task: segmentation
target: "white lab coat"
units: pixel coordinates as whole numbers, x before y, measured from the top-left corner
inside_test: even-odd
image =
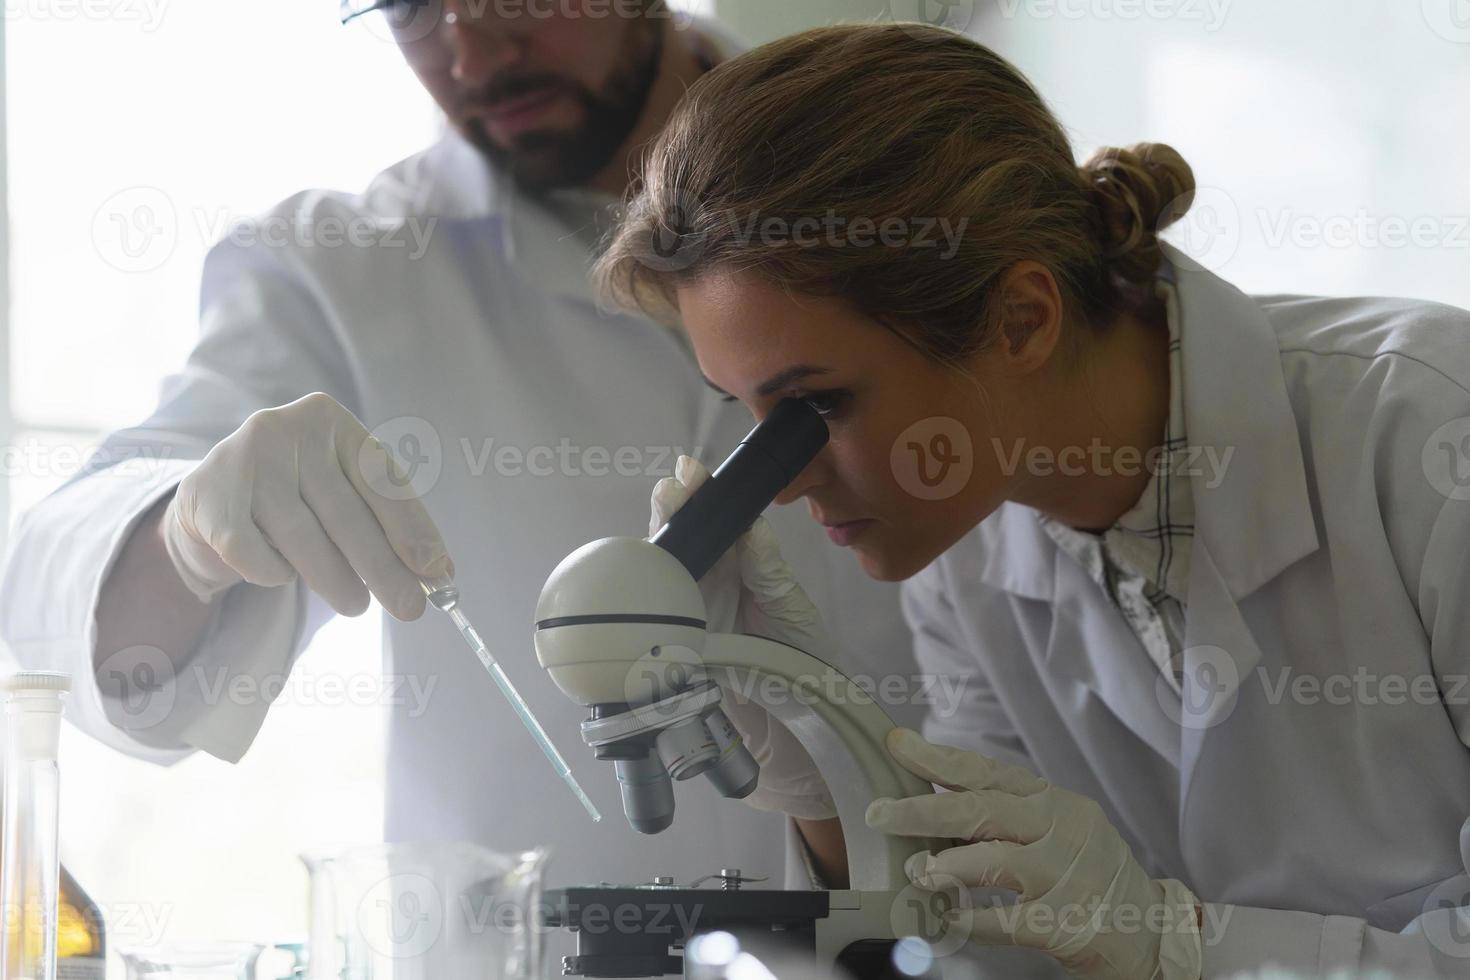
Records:
[[[1335,969],[1388,971],[1395,976],[1470,976],[1470,882],[1470,686],[1470,359],[1470,313],[1402,300],[1248,296],[1170,250],[1179,268],[1186,431],[1190,445],[1232,453],[1217,486],[1206,464],[1189,480],[1197,519],[1187,603],[1183,701],[1169,690],[1135,636],[1083,568],[1056,547],[1028,509],[1008,503],[904,587],[905,612],[916,632],[919,667],[967,679],[962,707],[926,723],[927,736],[1020,764],[1101,803],[1147,870],[1186,882],[1206,904],[1205,976],[1215,977],[1273,962],[1314,977]]]
[[[278,245],[222,242],[210,251],[203,273],[200,340],[183,371],[168,379],[153,417],[108,439],[110,451],[135,446],[145,458],[76,479],[25,515],[16,530],[0,597],[4,639],[21,663],[72,671],[71,721],[121,751],[167,765],[198,749],[230,761],[242,757],[269,707],[258,699],[203,701],[221,676],[269,680],[289,668],[330,611],[301,586],[233,589],[196,661],[162,694],[173,707],[135,738],[113,724],[122,706],[101,699],[91,671],[97,591],[132,523],[250,413],[319,390],[331,394],[372,428],[409,417],[381,431],[396,449],[410,433],[428,460],[424,500],[450,546],[467,608],[607,819],[594,826],[534,747],[445,616],[404,623],[385,616],[385,656],[363,650],[363,671],[416,676],[433,686],[425,713],[408,697],[390,707],[385,813],[387,839],[468,839],[506,850],[550,844],[552,882],[645,881],[661,873],[686,881],[730,867],[782,880],[782,819],[722,798],[700,778],[679,786],[675,826],[656,838],[641,837],[625,823],[611,764],[595,762],[577,734],[585,713],[557,691],[533,659],[532,630],[538,592],[555,563],[586,542],[613,534],[647,534],[650,491],[683,450],[715,465],[754,423],[743,405],[724,402],[703,382],[683,336],[641,318],[600,314],[588,285],[590,210],[560,216],[512,190],[465,141],[453,135],[385,172],[361,195],[316,191],[296,195],[270,214],[319,231],[322,244],[310,248],[276,232]],[[895,585],[870,581],[849,554],[831,545],[801,505],[771,511],[790,558],[857,674],[908,676],[914,670]],[[328,245],[365,217],[399,232],[377,246]],[[894,715],[917,725],[927,693],[914,687],[910,703],[888,705]],[[704,24],[725,54],[737,43]]]

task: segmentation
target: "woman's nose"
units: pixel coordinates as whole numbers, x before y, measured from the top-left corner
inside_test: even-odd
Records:
[[[826,459],[828,450],[824,448],[775,499],[774,503],[782,505],[796,501],[807,494],[825,479]]]

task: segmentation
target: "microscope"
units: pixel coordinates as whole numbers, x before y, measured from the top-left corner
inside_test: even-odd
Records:
[[[702,775],[725,797],[742,798],[755,789],[760,768],[721,707],[725,685],[735,685],[782,722],[805,747],[833,794],[845,839],[851,888],[825,891],[747,889],[737,869],[721,869],[719,888],[680,887],[665,878],[648,885],[571,887],[548,892],[548,925],[575,930],[578,954],[564,958],[563,973],[591,977],[651,977],[693,973],[683,954],[699,936],[718,932],[760,943],[776,941],[823,973],[835,967],[860,977],[896,976],[891,949],[901,937],[939,935],[936,903],[909,883],[903,865],[913,853],[945,847],[945,841],[888,837],[867,828],[863,814],[872,799],[933,793],[931,786],[893,762],[883,743],[893,723],[871,696],[833,666],[797,648],[761,636],[709,632],[699,580],[822,449],[830,436],[822,418],[804,402],[788,398],[777,405],[653,538],[609,537],[589,543],[567,556],[548,577],[537,605],[535,639],[538,661],[565,695],[589,710],[580,732],[597,759],[612,762],[627,819],[635,831],[655,835],[673,824],[675,805],[672,782]],[[591,928],[596,921],[606,926],[614,909],[622,920],[619,928]]]

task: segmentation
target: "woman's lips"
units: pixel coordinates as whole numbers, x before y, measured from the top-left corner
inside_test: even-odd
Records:
[[[830,539],[839,546],[848,546],[855,538],[866,530],[874,523],[874,519],[863,519],[834,525],[826,526],[827,533]]]

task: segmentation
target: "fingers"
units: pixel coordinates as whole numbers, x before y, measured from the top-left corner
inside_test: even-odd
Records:
[[[1025,845],[1007,841],[984,841],[950,848],[938,853],[922,852],[912,855],[904,865],[912,883],[922,888],[939,891],[951,889],[959,883],[972,888],[997,887],[1013,890],[1026,899],[1045,893],[1045,883],[1032,867],[1032,861]]]
[[[295,569],[271,545],[251,519],[250,497],[235,490],[230,491],[222,507],[202,506],[196,485],[197,471],[180,483],[165,515],[170,524],[165,536],[170,555],[191,590],[203,598],[239,580],[262,587],[275,587],[294,581]],[[220,515],[241,515],[230,521],[222,520]]]
[[[656,534],[675,512],[685,504],[696,489],[708,479],[709,471],[703,464],[689,456],[681,455],[676,462],[674,476],[661,479],[655,484],[651,497],[650,537]]]
[[[393,546],[379,518],[334,460],[303,460],[300,489],[302,497],[335,547],[339,550],[353,571],[392,616],[405,621],[416,619],[424,612],[425,598],[417,576]]]
[[[690,495],[690,491],[674,477],[666,477],[658,481],[654,486],[651,497],[651,512],[649,532],[650,537],[656,534],[668,521],[670,517],[686,503]]]
[[[782,556],[779,539],[765,516],[759,516],[737,543],[741,561],[742,579],[755,595],[777,598],[799,590],[807,605],[811,605],[789,565]]]
[[[331,435],[337,463],[351,486],[373,515],[391,549],[405,567],[416,577],[434,578],[452,574],[452,567],[444,541],[423,503],[409,488],[392,453],[344,409],[336,431]],[[389,482],[379,491],[367,477],[365,470],[382,475]],[[315,448],[308,437],[304,455],[311,458]]]
[[[1046,781],[1024,769],[1008,765],[970,751],[930,743],[916,732],[905,728],[895,728],[886,736],[886,745],[892,757],[911,772],[932,783],[954,790],[980,790],[991,789],[1022,796],[1041,792],[1049,786]]]
[[[246,522],[208,537],[206,542],[222,562],[236,572],[245,582],[262,587],[274,587],[290,583],[295,579],[295,570],[287,560],[275,550],[254,524]]]
[[[295,501],[258,515],[256,521],[267,538],[300,575],[310,589],[323,597],[338,614],[357,616],[365,611],[369,602],[369,591],[305,502],[298,497]]]
[[[967,841],[997,840],[1026,844],[1041,839],[1050,828],[1050,819],[1033,797],[1020,797],[995,791],[982,790],[933,794],[900,799],[883,798],[872,801],[866,812],[867,824],[874,829],[896,836],[949,838]]]
[[[692,457],[682,454],[676,461],[675,470],[675,477],[692,492],[698,489],[710,476],[710,471],[704,464]]]

